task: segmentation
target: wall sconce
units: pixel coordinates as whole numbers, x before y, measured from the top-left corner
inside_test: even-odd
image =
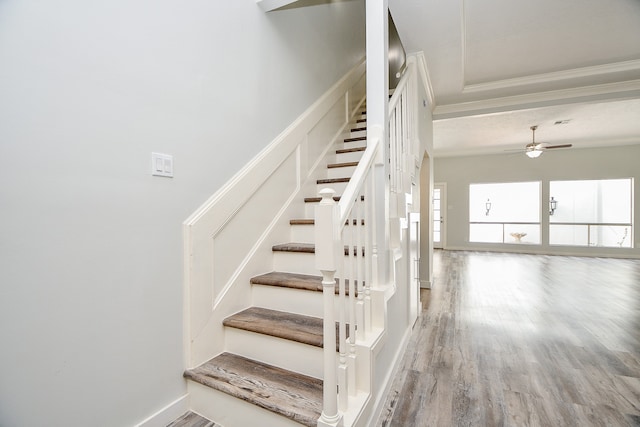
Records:
[[[557,209],[557,200],[554,199],[554,197],[551,197],[549,204],[550,208],[549,215],[554,215],[555,210]]]
[[[492,203],[491,205],[490,199],[487,199],[487,202],[485,204],[486,211],[485,215],[488,216],[491,208]]]

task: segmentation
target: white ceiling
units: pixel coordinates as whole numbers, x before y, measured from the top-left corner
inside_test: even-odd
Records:
[[[488,153],[523,147],[531,140],[530,126],[539,125],[535,140],[552,144],[572,143],[574,148],[640,143],[640,0],[534,0],[389,0],[389,5],[407,53],[423,52],[434,104],[434,147],[436,156]],[[568,124],[554,125],[559,120],[569,120]]]

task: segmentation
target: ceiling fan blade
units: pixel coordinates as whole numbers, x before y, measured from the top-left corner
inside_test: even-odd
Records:
[[[564,148],[568,148],[572,147],[572,144],[562,144],[560,145],[552,145],[543,147],[543,149],[549,149]]]

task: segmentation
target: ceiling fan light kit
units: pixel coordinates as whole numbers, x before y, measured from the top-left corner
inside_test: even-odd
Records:
[[[530,158],[535,158],[539,157],[542,153],[542,151],[538,149],[534,148],[530,148],[532,149],[526,149],[528,150],[524,153]]]
[[[544,150],[558,148],[568,148],[572,147],[572,144],[553,145],[543,146],[543,143],[535,143],[535,132],[538,126],[535,125],[530,127],[532,131],[532,142],[526,145],[525,149],[525,153],[527,157],[531,158],[535,158],[540,157]]]

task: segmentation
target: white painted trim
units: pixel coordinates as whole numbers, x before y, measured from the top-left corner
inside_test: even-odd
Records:
[[[213,305],[213,311],[223,301],[227,293],[250,262],[253,257],[258,250],[264,243],[266,239],[279,222],[293,200],[299,196],[300,182],[298,181],[296,189],[289,197],[285,203],[274,217],[265,230],[261,235],[242,261],[215,298]]]
[[[394,357],[392,364],[392,369],[388,370],[383,382],[384,386],[377,395],[374,404],[371,416],[365,425],[368,426],[375,425],[380,416],[390,390],[401,366],[403,358],[409,343],[412,333],[412,327],[408,326],[404,334],[402,340]]]
[[[427,95],[427,99],[431,112],[433,112],[436,105],[435,100],[432,83],[428,70],[426,62],[426,58],[423,51],[410,55],[414,58],[415,56],[417,68],[424,88]]]
[[[256,2],[260,8],[267,12],[283,7],[296,2],[297,0],[256,0]]]
[[[466,54],[467,50],[466,41],[466,28],[467,24],[466,21],[465,4],[465,0],[460,1],[460,59],[461,63],[460,64],[459,87],[464,88],[466,84]]]
[[[640,142],[640,138],[636,136],[629,137],[595,140],[591,141],[587,140],[571,140],[563,141],[563,143],[575,143],[571,150],[578,150],[594,148],[599,148],[604,146],[608,147],[623,146],[638,145]],[[514,151],[512,151],[503,147],[486,147],[486,148],[467,150],[453,150],[447,151],[443,150],[439,150],[435,153],[435,157],[439,158],[456,157],[467,157],[493,155],[497,154],[508,155],[514,154]]]
[[[430,281],[420,280],[420,288],[423,289],[431,289],[432,285],[432,282]]]
[[[185,394],[141,422],[134,427],[164,427],[175,420],[188,411],[188,394]]]
[[[640,60],[632,60],[613,63],[572,69],[513,78],[481,83],[467,84],[463,87],[462,93],[472,93],[510,88],[515,87],[568,80],[624,72],[640,70]]]
[[[436,106],[434,110],[434,120],[489,113],[507,110],[533,108],[561,104],[585,102],[589,101],[631,98],[640,95],[640,79],[628,81],[550,91],[482,100]]]

